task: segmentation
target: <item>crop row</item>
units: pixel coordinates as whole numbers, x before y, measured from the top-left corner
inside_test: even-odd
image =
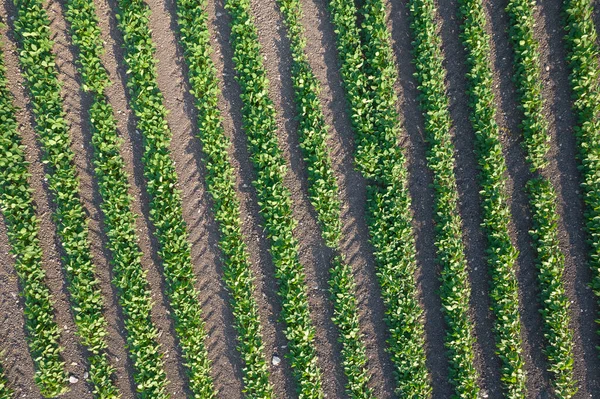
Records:
[[[558,215],[556,211],[557,197],[551,183],[543,173],[548,161],[546,155],[548,151],[550,136],[548,130],[548,124],[543,112],[542,82],[540,76],[540,63],[539,46],[534,36],[534,21],[535,0],[514,0],[508,3],[507,12],[510,18],[510,26],[509,33],[515,56],[515,82],[518,88],[519,103],[524,115],[520,125],[523,132],[527,160],[534,175],[526,185],[529,194],[533,228],[531,232],[533,245],[536,250],[541,296],[541,309],[547,342],[545,350],[549,363],[549,369],[554,375],[554,387],[559,398],[570,398],[576,391],[576,383],[573,373],[573,338],[569,328],[569,302],[564,291],[563,275],[564,269],[564,256],[559,246],[558,233]]]
[[[109,362],[106,350],[106,321],[102,313],[103,307],[102,295],[95,273],[95,267],[92,263],[86,216],[78,194],[79,184],[73,161],[74,156],[69,135],[69,127],[65,118],[54,56],[51,51],[53,43],[50,37],[49,20],[40,0],[16,0],[18,16],[14,22],[15,30],[21,46],[19,56],[23,74],[30,93],[32,107],[36,124],[35,128],[43,149],[43,157],[47,170],[46,178],[56,207],[53,215],[64,254],[63,259],[77,332],[83,346],[87,349],[90,368],[89,376],[96,396],[102,398],[118,398],[118,391],[112,380],[113,369]]]
[[[117,127],[112,108],[105,94],[105,88],[111,83],[106,70],[102,64],[101,57],[104,51],[98,20],[93,2],[88,0],[69,0],[66,4],[66,17],[70,24],[73,42],[79,50],[77,61],[82,78],[82,86],[85,91],[91,93],[92,101],[89,111],[94,152],[93,162],[102,200],[100,207],[104,215],[105,230],[108,238],[107,247],[112,252],[113,280],[119,291],[119,302],[123,310],[128,352],[134,371],[133,375],[137,391],[141,397],[161,399],[167,398],[166,389],[167,380],[163,366],[162,356],[157,339],[157,330],[151,319],[152,302],[145,271],[141,264],[141,253],[136,232],[135,216],[131,209],[132,200],[128,192],[129,187],[124,161],[120,154],[121,140],[117,133]]]
[[[506,185],[506,176],[507,170],[500,140],[500,130],[495,119],[497,113],[493,91],[493,74],[489,54],[491,54],[490,37],[486,30],[487,23],[482,0],[461,0],[459,4],[459,13],[461,17],[461,38],[467,53],[467,75],[469,102],[471,113],[470,119],[475,133],[475,151],[478,159],[481,203],[482,201],[482,226],[487,238],[487,261],[491,277],[490,296],[495,317],[496,351],[502,362],[501,377],[508,398],[524,398],[526,394],[526,377],[522,349],[518,286],[516,274],[516,264],[518,252],[512,243],[509,233],[509,225],[511,218]]]
[[[345,89],[356,139],[355,163],[367,181],[367,209],[370,240],[374,246],[377,270],[383,300],[386,307],[386,321],[389,331],[388,348],[396,371],[399,395],[409,397],[428,397],[432,391],[425,363],[424,329],[421,309],[418,302],[415,277],[416,265],[416,249],[411,223],[410,199],[407,187],[407,175],[403,155],[397,142],[400,129],[395,107],[396,101],[394,90],[396,72],[385,22],[385,10],[381,1],[366,1],[361,11],[365,17],[360,29],[357,20],[358,11],[352,1],[334,0],[329,3],[332,21],[337,35],[337,47],[341,62],[341,74]]]
[[[595,294],[600,302],[600,80],[600,52],[598,46],[598,37],[592,16],[594,2],[587,0],[565,0],[566,34],[565,39],[568,51],[567,59],[570,69],[570,80],[573,93],[573,111],[577,118],[577,124],[574,128],[577,144],[579,148],[579,158],[582,177],[583,198],[585,206],[586,227],[590,249],[589,262],[593,275],[591,286]]]
[[[256,171],[254,186],[257,192],[258,200],[266,231],[271,243],[271,254],[276,270],[275,274],[279,285],[278,291],[282,301],[282,319],[285,323],[285,335],[289,342],[288,349],[293,375],[297,383],[300,398],[323,398],[321,375],[315,346],[315,329],[310,318],[304,272],[298,258],[298,243],[292,233],[297,224],[292,214],[292,205],[290,193],[284,183],[286,164],[278,144],[276,117],[273,103],[268,94],[268,82],[262,60],[256,27],[249,12],[250,6],[249,0],[227,0],[225,6],[232,18],[231,36],[230,40],[234,51],[233,59],[237,73],[236,78],[241,88],[243,127],[247,135],[250,156]]]
[[[198,111],[198,137],[202,144],[206,174],[207,189],[213,197],[213,212],[219,225],[221,236],[219,244],[224,256],[224,280],[230,293],[235,325],[238,335],[238,349],[244,362],[243,379],[245,396],[255,398],[271,398],[273,394],[269,378],[269,370],[266,362],[257,303],[253,296],[255,291],[248,252],[242,236],[241,223],[240,204],[236,194],[234,170],[230,162],[228,151],[230,143],[224,132],[218,104],[219,91],[216,69],[210,57],[211,51],[206,9],[206,1],[188,0],[176,0],[180,37],[188,67],[189,78]]]
[[[348,381],[346,388],[352,398],[369,398],[374,396],[368,385],[369,378],[366,366],[367,362],[366,350],[360,330],[358,308],[355,295],[356,287],[351,268],[340,251],[340,242],[342,234],[340,202],[338,198],[339,190],[328,149],[327,139],[329,135],[319,97],[320,85],[309,63],[305,50],[304,30],[301,24],[302,12],[300,0],[279,0],[278,4],[284,19],[290,44],[292,56],[291,76],[295,94],[296,107],[299,117],[299,139],[308,171],[309,197],[312,205],[315,209],[325,243],[337,253],[331,261],[329,282],[332,301],[334,305],[334,323],[339,330],[339,341],[342,345],[343,368]]]
[[[147,185],[146,189],[150,199],[150,217],[155,229],[154,234],[159,244],[158,254],[161,258],[166,282],[165,290],[174,320],[175,332],[181,348],[183,361],[188,373],[190,390],[197,398],[213,398],[215,394],[207,351],[204,343],[206,336],[202,317],[198,291],[195,287],[196,280],[192,266],[191,251],[185,222],[183,218],[181,194],[177,187],[177,176],[174,163],[170,156],[171,133],[166,120],[167,111],[163,104],[163,96],[157,85],[156,62],[154,55],[154,48],[149,27],[149,8],[143,0],[119,0],[117,18],[119,28],[123,36],[125,47],[125,62],[128,68],[127,75],[127,84],[130,104],[137,119],[137,127],[142,135],[144,148],[142,160]]]
[[[457,207],[458,197],[455,173],[454,148],[450,134],[451,120],[448,107],[449,101],[445,85],[446,72],[443,65],[444,60],[441,50],[441,40],[436,31],[436,12],[433,0],[410,0],[409,7],[413,37],[414,62],[418,84],[420,105],[425,121],[425,138],[429,145],[427,156],[428,167],[432,170],[435,195],[435,205],[434,218],[436,229],[435,243],[438,251],[438,260],[442,267],[440,292],[443,310],[447,324],[446,344],[450,363],[450,378],[458,396],[466,398],[474,398],[478,396],[479,388],[477,384],[478,374],[474,366],[474,347],[473,325],[469,315],[469,304],[471,292],[462,233],[461,219]]]
[[[49,397],[56,396],[65,391],[67,378],[64,361],[60,357],[59,330],[54,317],[54,309],[50,292],[45,283],[45,271],[42,266],[42,252],[39,240],[39,222],[35,214],[35,208],[33,203],[32,190],[28,183],[29,174],[16,119],[16,109],[13,104],[7,85],[6,71],[3,60],[3,52],[0,50],[0,207],[3,213],[12,254],[14,255],[14,266],[18,276],[24,300],[26,329],[29,348],[35,365],[35,380],[42,394]]]

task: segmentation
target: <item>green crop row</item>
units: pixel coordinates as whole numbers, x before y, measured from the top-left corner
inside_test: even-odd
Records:
[[[156,61],[154,57],[154,48],[149,27],[149,8],[143,0],[118,0],[119,9],[117,14],[118,26],[123,36],[125,47],[125,62],[128,68],[127,75],[127,86],[129,90],[131,106],[137,119],[137,127],[142,134],[144,149],[142,159],[147,185],[146,189],[150,199],[150,218],[155,228],[154,234],[159,244],[158,254],[161,258],[166,282],[165,291],[171,307],[177,339],[182,351],[183,360],[188,373],[190,391],[198,398],[206,399],[215,397],[215,391],[210,371],[210,363],[204,342],[206,337],[198,291],[195,287],[196,279],[192,266],[191,249],[185,222],[183,218],[181,194],[177,187],[177,176],[174,163],[170,156],[171,132],[166,119],[167,111],[163,104],[164,98],[157,85]]]
[[[42,252],[39,241],[39,222],[35,214],[32,192],[27,180],[30,176],[15,117],[16,109],[12,102],[12,97],[7,85],[6,71],[3,60],[3,53],[0,49],[0,207],[3,213],[12,254],[14,255],[15,269],[18,275],[24,299],[24,311],[28,345],[36,368],[35,380],[42,394],[47,397],[56,396],[66,391],[67,374],[60,353],[62,349],[59,345],[59,330],[54,317],[54,310],[49,289],[45,283],[45,271],[42,266]]]
[[[152,302],[145,271],[141,264],[141,251],[138,245],[138,237],[136,233],[135,216],[131,209],[132,200],[128,192],[129,187],[124,161],[119,152],[122,141],[118,134],[112,106],[108,102],[105,91],[110,82],[106,69],[102,65],[101,57],[104,51],[98,20],[93,2],[89,0],[69,0],[66,4],[66,17],[70,24],[73,42],[80,52],[77,60],[82,78],[83,90],[91,93],[92,99],[89,116],[91,122],[95,172],[102,198],[101,209],[104,215],[105,228],[108,238],[107,248],[111,251],[114,276],[113,282],[119,289],[119,302],[123,310],[128,352],[134,371],[133,375],[140,398],[164,399],[168,397],[166,390],[167,381],[157,336],[158,332],[151,319]]]
[[[493,90],[493,74],[489,54],[491,54],[490,37],[486,30],[486,18],[482,0],[463,0],[458,2],[461,21],[461,38],[467,52],[467,75],[469,102],[471,113],[470,119],[475,133],[475,152],[478,159],[481,203],[482,201],[482,226],[487,238],[487,261],[491,276],[490,296],[495,317],[496,351],[502,362],[501,377],[508,398],[524,398],[526,394],[526,376],[522,351],[518,285],[516,274],[516,264],[518,252],[511,242],[509,227],[511,216],[506,185],[506,176],[507,170],[500,140],[500,130],[495,119],[497,110]]]
[[[461,218],[458,212],[458,195],[455,174],[454,148],[450,131],[452,123],[449,112],[449,99],[446,92],[445,81],[446,72],[443,65],[444,60],[441,50],[441,40],[436,31],[436,12],[433,0],[410,0],[409,7],[413,37],[413,46],[415,73],[418,83],[420,105],[425,119],[425,134],[429,147],[427,153],[427,163],[433,174],[433,185],[435,193],[435,211],[434,216],[436,232],[435,243],[438,250],[438,261],[442,267],[440,293],[448,329],[446,339],[446,346],[449,352],[450,370],[450,378],[455,388],[457,396],[465,398],[476,398],[480,389],[477,384],[478,374],[474,366],[474,347],[473,324],[469,316],[470,286],[462,236]]]
[[[337,35],[337,46],[341,62],[341,73],[346,92],[353,128],[356,134],[356,147],[355,162],[368,183],[367,190],[367,209],[370,240],[374,246],[377,271],[383,300],[386,307],[386,322],[389,330],[388,349],[395,367],[398,385],[398,394],[403,397],[428,397],[432,392],[425,361],[424,329],[421,309],[418,302],[415,278],[416,264],[416,249],[411,223],[410,199],[407,187],[407,175],[403,155],[397,142],[400,130],[396,108],[396,96],[394,90],[396,74],[388,33],[385,23],[385,9],[381,1],[366,1],[361,10],[364,16],[361,29],[357,24],[358,11],[352,1],[334,0],[329,3],[332,21]]]
[[[95,267],[92,263],[86,216],[78,194],[79,190],[79,183],[73,161],[74,156],[69,135],[69,127],[62,107],[61,90],[56,71],[55,58],[51,51],[53,43],[50,37],[49,20],[40,0],[14,0],[18,10],[18,15],[14,22],[15,30],[21,46],[19,56],[22,69],[31,98],[31,102],[36,124],[35,129],[43,149],[43,157],[47,170],[46,178],[56,207],[53,215],[64,254],[63,259],[77,332],[83,346],[87,349],[90,368],[89,375],[97,398],[117,398],[119,394],[112,380],[113,368],[109,362],[106,350],[106,321],[102,313],[103,302],[98,280],[95,276]]]
[[[0,363],[0,399],[12,399],[14,392],[8,385],[8,383],[4,374],[4,369]],[[0,59],[0,91],[5,82],[4,65]],[[0,95],[4,96],[5,92]]]
[[[301,24],[302,12],[300,0],[279,0],[278,4],[284,19],[291,48],[292,58],[291,76],[295,94],[296,106],[299,118],[299,139],[308,171],[309,197],[312,205],[316,211],[326,245],[337,252],[331,262],[329,286],[334,307],[333,321],[339,330],[339,341],[342,345],[342,352],[344,372],[348,380],[346,387],[349,396],[353,398],[370,398],[374,396],[368,386],[369,376],[366,366],[367,362],[366,350],[360,330],[357,301],[355,296],[356,286],[351,268],[340,252],[340,242],[342,234],[340,202],[338,198],[339,191],[328,149],[328,131],[319,97],[320,85],[310,66],[305,50],[304,29]]]
[[[216,69],[210,57],[211,50],[206,8],[206,1],[188,0],[176,0],[180,36],[185,58],[189,67],[189,77],[198,112],[198,136],[201,141],[207,173],[206,178],[207,188],[213,198],[213,211],[221,232],[220,247],[224,256],[224,279],[230,293],[235,325],[238,335],[238,349],[245,364],[243,372],[244,388],[245,396],[251,398],[269,398],[273,396],[272,387],[269,381],[269,370],[266,362],[257,303],[253,296],[255,291],[248,252],[242,236],[240,206],[235,189],[235,177],[228,153],[230,143],[224,132],[218,104],[219,90]]]
[[[265,222],[266,231],[271,243],[271,253],[276,270],[275,274],[279,284],[279,292],[282,302],[282,319],[285,323],[284,333],[289,342],[288,349],[293,375],[297,382],[300,398],[323,398],[320,370],[315,345],[315,329],[310,318],[304,271],[298,259],[298,243],[292,233],[298,222],[293,218],[290,192],[284,184],[286,164],[278,145],[276,117],[274,105],[268,94],[268,84],[259,45],[256,27],[249,12],[250,6],[249,0],[227,0],[225,6],[232,18],[231,41],[234,52],[233,60],[237,74],[236,78],[241,87],[243,126],[247,136],[251,159],[257,172],[254,186],[257,192],[260,209]]]
[[[598,37],[592,16],[594,2],[589,0],[567,0],[565,4],[566,24],[565,29],[567,33],[565,38],[569,55],[567,59],[571,71],[570,78],[574,101],[573,110],[577,118],[577,124],[574,131],[579,149],[579,158],[582,177],[583,198],[585,206],[586,227],[590,248],[589,263],[593,273],[593,278],[591,286],[596,296],[600,299],[600,81],[600,52],[598,46]]]
[[[548,342],[545,352],[549,362],[549,371],[554,374],[553,384],[557,398],[572,398],[577,391],[577,383],[574,377],[573,334],[569,327],[569,307],[570,301],[566,295],[562,277],[564,269],[564,256],[560,250],[557,231],[558,215],[556,207],[556,195],[548,179],[533,179],[528,182],[532,212],[533,227],[531,233],[538,256],[539,277],[541,289],[541,300],[544,305],[540,311],[544,322],[544,335]]]
[[[548,151],[550,136],[548,130],[548,124],[543,112],[542,82],[540,76],[539,45],[534,36],[534,13],[536,1],[532,0],[513,0],[508,4],[507,11],[510,18],[510,27],[509,32],[515,55],[515,74],[514,78],[518,88],[520,107],[523,112],[521,127],[525,138],[524,143],[530,168],[537,175],[527,183],[534,227],[531,233],[537,254],[537,262],[540,270],[539,279],[542,293],[541,300],[546,335],[548,342],[545,351],[548,357],[550,369],[555,375],[554,384],[557,396],[563,398],[571,397],[576,391],[576,383],[573,373],[572,335],[569,328],[568,300],[564,293],[564,284],[562,280],[564,269],[564,256],[559,246],[558,237],[558,215],[556,211],[557,198],[551,183],[542,173],[547,163],[546,155]]]

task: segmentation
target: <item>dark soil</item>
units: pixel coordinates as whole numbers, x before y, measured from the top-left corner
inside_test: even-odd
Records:
[[[176,164],[200,296],[209,337],[207,345],[220,398],[242,398],[242,362],[235,348],[236,336],[217,243],[219,235],[205,183],[202,148],[197,137],[196,114],[178,36],[174,0],[148,0],[153,13],[150,22],[157,50],[159,87],[163,92],[172,134],[172,156]],[[352,267],[357,283],[361,328],[365,338],[372,388],[378,398],[394,398],[393,368],[385,349],[384,307],[381,301],[365,216],[366,183],[353,166],[354,139],[338,65],[335,35],[325,0],[302,0],[309,61],[322,86],[321,101],[331,132],[329,144],[342,202],[343,252]],[[576,346],[576,374],[581,386],[577,397],[591,397],[600,390],[596,302],[587,285],[592,276],[587,261],[582,201],[580,197],[570,91],[565,60],[560,0],[541,2],[536,35],[541,44],[544,93],[552,137],[551,164],[546,172],[559,193],[560,239],[566,258],[565,281],[569,298]],[[292,194],[294,216],[301,222],[294,233],[300,243],[300,259],[305,268],[312,320],[317,330],[316,344],[327,398],[344,398],[345,381],[328,292],[329,265],[333,252],[324,245],[308,195],[307,171],[298,143],[296,112],[290,73],[291,56],[276,0],[251,3],[278,117],[278,139],[289,167],[286,182]],[[426,348],[435,399],[452,396],[444,345],[444,323],[439,296],[439,267],[435,261],[432,176],[426,166],[422,116],[418,106],[406,2],[388,1],[389,25],[398,72],[399,110],[404,129],[400,141],[406,152],[419,264],[417,279],[421,303],[425,311]],[[493,46],[492,57],[501,138],[508,167],[508,189],[513,217],[511,236],[519,252],[518,273],[529,398],[547,398],[552,394],[545,356],[535,259],[528,231],[532,226],[524,186],[530,175],[521,146],[520,119],[512,70],[512,52],[507,33],[506,0],[485,3]],[[492,399],[502,395],[489,298],[489,275],[485,257],[486,240],[480,228],[481,216],[477,167],[466,90],[465,52],[458,34],[457,0],[438,0],[438,19],[448,73],[447,81],[456,150],[456,172],[472,293],[472,312],[477,340],[476,363],[482,388]],[[224,0],[208,1],[214,60],[223,91],[219,104],[226,132],[233,142],[230,153],[236,172],[236,184],[241,203],[244,235],[250,253],[268,363],[276,353],[284,361],[270,370],[276,397],[294,397],[296,387],[286,358],[287,349],[280,317],[281,307],[271,258],[252,182],[255,177],[242,127],[240,89],[234,78],[228,13],[223,8]],[[149,216],[149,203],[141,158],[144,146],[129,104],[121,36],[115,18],[117,0],[97,0],[96,4],[107,51],[103,61],[114,84],[107,90],[124,142],[122,151],[130,181],[143,262],[154,300],[152,318],[158,328],[172,398],[190,396],[164,288],[163,272]],[[90,98],[80,92],[80,78],[72,62],[77,54],[70,41],[63,15],[64,0],[51,0],[48,5],[59,72],[81,184],[81,198],[90,219],[90,238],[106,307],[109,350],[124,399],[135,397],[131,365],[126,355],[123,316],[112,280],[98,191],[93,172],[88,113]],[[11,20],[17,13],[9,0],[0,10],[0,17],[9,24],[2,32],[11,90],[20,109],[18,116],[32,176],[30,180],[41,224],[40,234],[48,283],[56,305],[56,319],[62,330],[61,342],[68,371],[81,379],[64,398],[92,398],[90,388],[81,378],[86,369],[85,350],[78,344],[60,259],[61,250],[51,218],[53,205],[45,180],[28,97],[19,71]],[[1,360],[19,397],[40,398],[33,380],[33,364],[27,349],[19,288],[3,224],[0,219],[0,338],[5,352]]]

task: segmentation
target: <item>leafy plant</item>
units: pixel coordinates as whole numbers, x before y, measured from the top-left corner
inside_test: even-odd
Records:
[[[336,30],[338,50],[341,62],[341,72],[356,138],[355,164],[367,180],[367,210],[370,239],[375,248],[375,256],[382,297],[386,308],[386,321],[389,332],[388,347],[397,375],[399,396],[426,398],[431,395],[431,386],[425,362],[425,349],[422,310],[419,306],[415,281],[416,263],[416,251],[411,222],[411,213],[404,156],[397,142],[400,130],[396,108],[396,96],[394,89],[396,74],[388,32],[385,23],[385,9],[381,1],[365,1],[360,11],[364,17],[360,28],[357,21],[358,10],[352,1],[333,0],[329,4],[332,21]]]
[[[534,176],[527,184],[532,212],[533,226],[531,233],[534,247],[538,255],[539,278],[542,295],[541,300],[545,334],[547,341],[545,351],[548,357],[550,371],[554,373],[554,385],[557,396],[563,398],[570,398],[576,391],[576,382],[573,372],[573,338],[569,326],[570,317],[568,312],[569,302],[564,292],[563,274],[564,270],[564,256],[559,246],[558,233],[558,213],[556,213],[556,194],[549,179],[544,176],[544,169],[548,162],[546,157],[549,147],[548,124],[543,112],[542,82],[540,76],[539,46],[534,36],[534,18],[535,0],[513,0],[508,3],[507,12],[510,18],[510,27],[509,32],[515,55],[515,73],[514,78],[518,88],[520,104],[523,114],[521,125],[525,138],[524,142],[528,160]]]
[[[14,392],[8,385],[8,383],[4,374],[4,369],[0,363],[0,399],[9,399],[13,398]],[[4,80],[4,70],[3,72],[4,66],[0,59],[0,85],[2,85]],[[2,355],[1,351],[0,355]]]
[[[108,240],[107,246],[111,252],[114,277],[113,281],[119,290],[119,302],[123,310],[128,351],[134,370],[133,376],[138,394],[140,398],[164,399],[168,397],[166,390],[167,381],[160,348],[157,338],[158,332],[151,319],[152,300],[145,271],[141,264],[141,251],[138,244],[135,222],[135,216],[131,208],[132,199],[128,193],[129,186],[124,161],[120,154],[122,140],[118,136],[113,110],[105,94],[105,88],[110,85],[108,74],[100,59],[104,51],[98,20],[93,2],[88,0],[68,0],[65,5],[66,9],[65,15],[70,24],[73,42],[79,50],[77,61],[82,78],[83,89],[93,95],[89,113],[94,151],[94,160],[95,172],[102,200],[100,206],[104,215],[104,222]]]
[[[482,0],[460,0],[459,5],[459,12],[461,19],[461,37],[467,53],[467,78],[471,115],[470,119],[475,133],[475,151],[478,159],[481,203],[483,220],[482,226],[487,238],[487,261],[492,280],[490,290],[493,311],[496,317],[494,326],[496,337],[496,351],[502,362],[501,378],[508,398],[524,398],[526,394],[526,376],[522,351],[518,285],[515,268],[518,254],[510,239],[509,228],[511,217],[506,186],[506,162],[503,155],[500,139],[500,130],[496,122],[496,104],[493,92],[493,74],[489,54],[491,53],[490,38],[486,31],[487,24]]]
[[[144,150],[142,158],[150,203],[150,218],[155,228],[154,234],[160,246],[158,253],[162,261],[166,283],[166,295],[169,300],[174,321],[176,336],[181,347],[183,360],[188,373],[190,389],[195,398],[209,399],[215,397],[215,390],[210,371],[210,364],[204,343],[206,336],[192,263],[188,235],[182,213],[181,193],[177,188],[177,176],[169,148],[171,133],[166,120],[167,111],[163,104],[163,96],[157,85],[155,52],[148,23],[150,10],[144,0],[118,0],[117,22],[125,43],[125,62],[128,68],[127,75],[127,86],[129,90],[131,106],[137,119],[137,127],[143,136]]]
[[[54,56],[51,51],[53,43],[50,37],[49,20],[40,0],[15,0],[18,12],[14,24],[15,30],[20,46],[19,57],[25,81],[30,93],[32,108],[36,123],[35,128],[43,150],[43,157],[47,172],[46,177],[55,205],[53,216],[64,254],[63,260],[77,332],[82,344],[88,352],[90,382],[97,398],[116,398],[120,395],[113,381],[113,368],[110,364],[106,350],[106,321],[102,313],[103,303],[101,292],[92,261],[86,216],[78,194],[79,190],[79,183],[73,161],[74,156],[68,132],[70,128],[65,118]]]
[[[184,50],[184,56],[189,68],[189,78],[193,93],[197,101],[199,137],[202,144],[207,172],[206,181],[208,190],[213,198],[213,211],[221,232],[219,244],[223,254],[224,280],[230,293],[235,325],[238,335],[238,349],[245,364],[243,375],[245,396],[251,398],[269,398],[273,396],[272,387],[269,381],[269,371],[266,363],[257,304],[253,296],[255,291],[248,252],[242,236],[240,206],[236,193],[234,171],[227,151],[230,143],[223,130],[221,117],[218,107],[219,90],[215,67],[210,57],[211,50],[206,8],[206,1],[188,0],[177,0],[177,12],[180,37]]]
[[[249,0],[227,0],[225,6],[232,18],[231,41],[234,52],[233,60],[237,74],[236,78],[241,88],[243,126],[247,136],[250,156],[256,170],[257,178],[253,183],[258,195],[260,210],[264,220],[266,232],[271,244],[271,253],[276,270],[275,276],[279,284],[279,292],[282,302],[282,319],[285,323],[284,333],[289,342],[288,349],[293,375],[297,382],[300,398],[323,398],[321,375],[315,347],[315,329],[310,318],[304,272],[298,258],[298,243],[292,233],[297,223],[292,214],[290,192],[284,184],[286,165],[277,141],[277,129],[274,106],[268,94],[268,83],[263,63],[255,25],[249,11]]]
[[[428,166],[433,172],[433,186],[435,193],[435,206],[434,219],[436,227],[435,243],[438,250],[438,261],[442,267],[440,292],[443,310],[448,328],[446,340],[450,363],[450,379],[455,388],[455,396],[476,399],[479,393],[479,388],[477,384],[478,374],[474,366],[474,343],[473,328],[469,313],[470,286],[462,236],[461,219],[457,209],[458,197],[454,167],[454,149],[450,132],[452,122],[448,108],[449,101],[445,85],[446,72],[443,65],[444,60],[441,50],[441,41],[437,33],[435,20],[436,14],[434,0],[410,0],[408,4],[411,22],[413,52],[416,71],[415,76],[418,83],[420,105],[425,121],[425,136],[429,146],[427,153]]]
[[[54,317],[54,307],[49,289],[45,283],[45,271],[42,265],[42,252],[39,240],[39,221],[36,217],[31,188],[28,183],[29,174],[15,116],[16,110],[11,100],[12,96],[7,86],[6,70],[3,61],[3,54],[0,49],[0,208],[4,216],[9,241],[14,259],[14,266],[19,278],[25,309],[24,313],[28,344],[35,367],[35,380],[42,394],[47,397],[56,396],[67,391],[65,364],[60,354],[62,350],[59,344],[59,330]]]

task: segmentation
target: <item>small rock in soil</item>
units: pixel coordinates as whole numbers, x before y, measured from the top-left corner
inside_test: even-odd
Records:
[[[272,363],[274,366],[278,366],[281,362],[281,358],[279,356],[275,355],[273,355],[272,359]]]
[[[78,382],[79,380],[78,378],[72,375],[69,378],[69,382],[72,384],[74,384]]]

